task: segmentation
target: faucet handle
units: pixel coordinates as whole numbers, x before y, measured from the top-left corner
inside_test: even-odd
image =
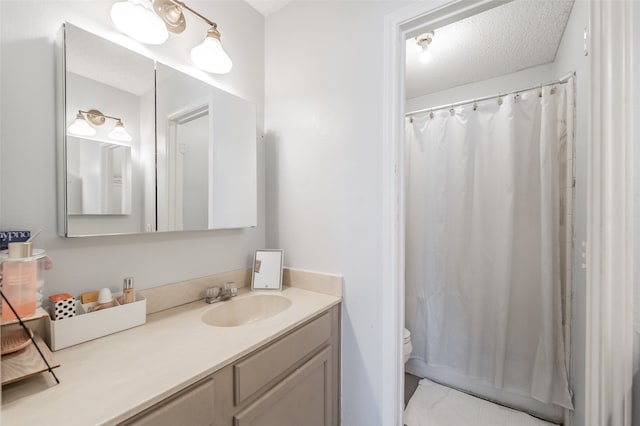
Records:
[[[221,288],[219,287],[208,287],[206,290],[206,300],[204,300],[208,303],[214,303],[219,297],[221,292]]]
[[[225,285],[225,290],[227,290],[232,297],[237,295],[238,290],[235,284],[235,282],[226,282]]]

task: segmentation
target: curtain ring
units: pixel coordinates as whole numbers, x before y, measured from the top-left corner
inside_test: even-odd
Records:
[[[450,108],[449,112],[452,117],[455,113],[455,110],[452,106],[452,108]]]
[[[500,107],[503,103],[503,100],[501,96],[500,95],[497,99],[497,103]]]
[[[557,92],[557,88],[554,84],[554,87],[553,85],[550,91],[550,94],[553,95]]]
[[[473,106],[473,111],[477,111],[478,107],[477,103],[478,102],[474,101]]]
[[[414,120],[413,116],[410,116],[409,118],[409,122],[412,123],[414,122]]]
[[[521,97],[522,96],[518,93],[514,95],[514,102],[517,103],[520,101]]]
[[[430,111],[429,115],[430,119],[433,119],[434,117],[433,111]]]

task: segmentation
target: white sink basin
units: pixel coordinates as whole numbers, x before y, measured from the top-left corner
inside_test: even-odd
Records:
[[[292,302],[286,297],[279,295],[257,294],[222,302],[218,302],[218,304],[203,314],[201,319],[205,324],[218,327],[233,327],[253,323],[273,316],[285,310],[291,306]]]

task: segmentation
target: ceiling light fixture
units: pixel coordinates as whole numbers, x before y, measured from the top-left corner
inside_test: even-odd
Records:
[[[429,48],[434,36],[434,31],[430,31],[415,37],[416,42],[422,49],[419,59],[421,63],[426,63],[430,61],[432,57],[432,53]]]
[[[178,0],[128,0],[114,3],[111,10],[111,16],[114,23],[121,31],[133,38],[144,43],[155,44],[161,44],[167,39],[168,33],[181,34],[186,28],[186,20],[182,10],[186,10],[206,23],[209,27],[204,41],[191,50],[191,59],[196,66],[211,73],[224,74],[229,72],[232,67],[232,61],[223,48],[220,39],[220,33],[217,28],[217,24],[191,8],[183,2]],[[164,38],[156,27],[159,21],[162,25]]]
[[[108,118],[116,121],[115,126],[107,136],[111,139],[118,141],[127,142],[133,140],[129,133],[125,129],[121,118],[106,115],[95,109],[92,109],[87,111],[79,110],[73,123],[68,128],[68,132],[74,135],[81,136],[93,136],[97,133],[95,128],[92,126],[100,126],[104,124]]]

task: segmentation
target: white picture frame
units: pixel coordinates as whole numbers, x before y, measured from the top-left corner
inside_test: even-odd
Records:
[[[282,290],[283,251],[280,249],[255,250],[251,287],[252,290]]]

